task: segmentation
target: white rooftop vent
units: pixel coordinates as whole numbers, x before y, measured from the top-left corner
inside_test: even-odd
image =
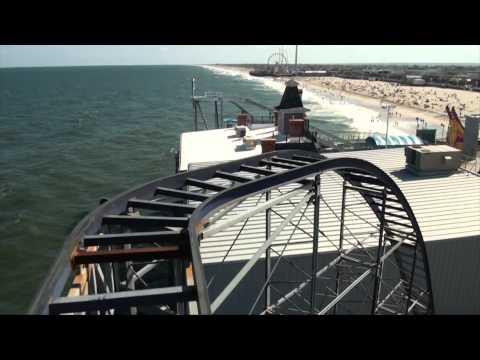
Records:
[[[424,175],[441,174],[456,171],[460,166],[462,159],[462,152],[455,148],[445,145],[439,145],[417,146],[410,146],[405,148],[406,162],[406,169],[416,175]]]

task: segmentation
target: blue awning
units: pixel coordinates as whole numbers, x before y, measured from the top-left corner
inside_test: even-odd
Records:
[[[419,145],[423,145],[423,141],[419,137],[411,135],[402,135],[396,136],[390,135],[392,136],[388,136],[388,146],[402,146]],[[375,135],[366,138],[367,145],[377,147],[384,147],[387,145],[385,136]]]
[[[224,117],[223,122],[227,124],[232,124],[237,122],[237,119],[235,118],[225,118]]]

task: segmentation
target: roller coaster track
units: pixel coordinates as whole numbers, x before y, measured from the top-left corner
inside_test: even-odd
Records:
[[[62,251],[33,302],[30,312],[45,314],[126,314],[149,313],[174,314],[208,314],[224,312],[239,285],[260,261],[266,265],[265,282],[255,291],[249,313],[270,314],[298,313],[315,314],[356,313],[381,314],[433,314],[434,308],[427,256],[420,228],[406,199],[394,181],[379,168],[366,161],[352,158],[324,159],[320,154],[287,149],[198,169],[156,180],[127,191],[97,207],[78,224],[66,240]],[[215,284],[215,278],[208,278],[201,245],[240,228],[229,250],[235,251],[235,241],[246,231],[248,220],[263,218],[266,233],[241,262],[241,268],[223,285]],[[295,247],[304,244],[303,259],[311,259],[308,270],[295,263],[297,257],[288,255],[288,249],[296,240],[292,235],[297,229],[308,236],[308,241],[296,242]],[[282,289],[275,277],[280,266],[303,274]],[[334,221],[335,235],[328,232],[326,214]],[[228,251],[220,265],[227,267]],[[363,221],[369,224],[366,232],[366,225],[354,227]]]

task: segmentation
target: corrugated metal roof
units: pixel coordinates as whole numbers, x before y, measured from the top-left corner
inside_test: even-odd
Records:
[[[415,176],[405,170],[405,157],[403,148],[325,154],[327,158],[352,157],[367,160],[381,168],[390,175],[399,186],[406,197],[416,217],[425,240],[426,241],[475,236],[480,236],[480,176],[466,171],[460,170],[453,174],[430,176]]]
[[[386,171],[399,186],[405,195],[417,219],[425,241],[431,241],[471,237],[480,237],[480,176],[461,170],[453,174],[442,176],[415,176],[405,170],[405,157],[403,148],[348,152],[330,153],[324,155],[330,158],[351,157],[363,159],[371,162]],[[201,255],[204,263],[236,261],[249,259],[265,240],[265,214],[261,213],[250,218],[240,235],[236,238],[244,223],[239,223],[201,242]],[[321,184],[321,191],[329,207],[322,203],[320,209],[320,227],[324,235],[320,240],[319,251],[333,251],[338,242],[339,224],[338,217],[341,210],[342,178],[333,172],[328,172],[322,175]],[[346,213],[346,225],[356,236],[360,235],[364,237],[366,246],[375,244],[379,241],[375,225],[378,219],[357,192],[348,192],[347,207],[354,210],[356,215]],[[297,255],[311,253],[311,239],[308,235],[297,230],[285,251],[285,255]],[[229,212],[219,223],[264,201],[257,196],[252,196]],[[313,206],[306,211],[307,219],[303,218],[299,223],[302,228],[311,233],[313,217]],[[286,217],[294,206],[289,203],[283,203],[273,208],[281,215]],[[294,226],[287,226],[275,242],[285,242],[294,230]],[[299,185],[291,184],[271,193],[273,197],[297,187]],[[273,214],[271,227],[272,231],[283,219]],[[297,203],[305,193],[300,193],[291,199],[293,203]],[[355,241],[347,231],[345,235],[346,241]],[[301,211],[291,220],[295,223],[300,219]],[[249,173],[238,172],[243,176],[253,176]],[[224,180],[218,180],[218,183],[229,183]]]

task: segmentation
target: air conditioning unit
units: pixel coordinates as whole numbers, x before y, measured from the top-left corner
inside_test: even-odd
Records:
[[[417,145],[413,146],[405,147],[406,163],[406,169],[416,175],[427,175],[448,173],[456,171],[460,167],[462,159],[462,152],[458,149],[445,145],[432,145],[424,146]]]

